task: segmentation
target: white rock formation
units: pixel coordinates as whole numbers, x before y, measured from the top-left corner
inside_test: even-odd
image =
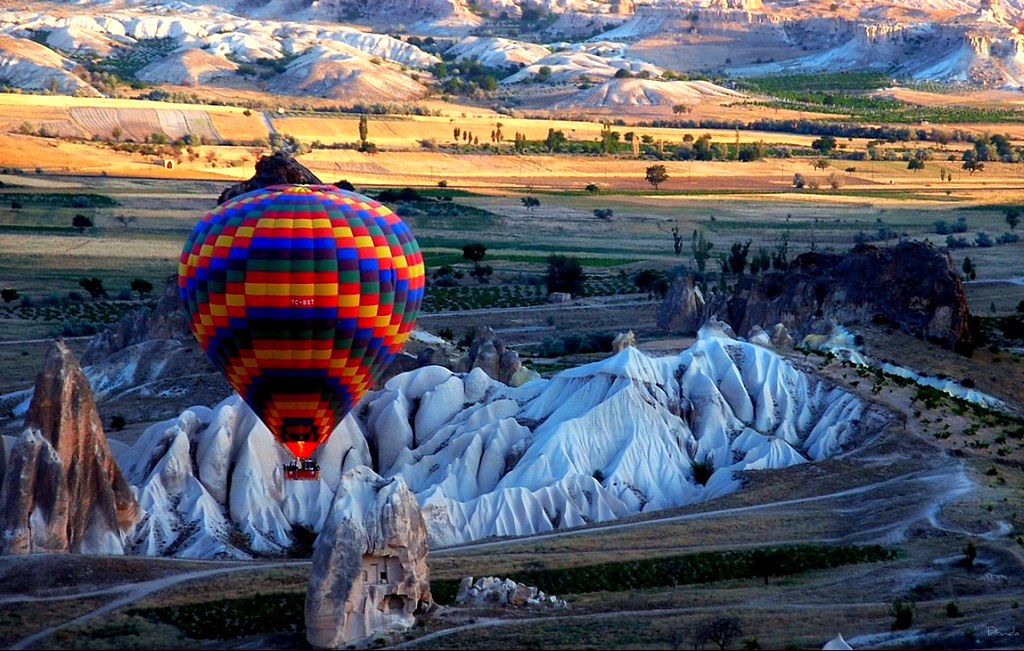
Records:
[[[457,59],[468,58],[476,58],[484,65],[492,67],[504,67],[516,65],[529,65],[551,53],[547,47],[538,44],[528,43],[497,37],[485,37],[469,36],[458,41],[448,50],[449,54],[455,55]]]
[[[194,407],[176,419],[153,425],[118,458],[129,481],[136,486],[147,517],[133,539],[137,552],[195,557],[281,554],[292,542],[293,525],[320,532],[337,493],[349,491],[350,471],[364,465],[386,479],[401,477],[422,507],[431,546],[458,544],[491,536],[526,535],[704,501],[740,488],[735,472],[764,468],[778,468],[827,457],[883,425],[887,417],[854,396],[800,371],[770,349],[732,339],[713,323],[703,328],[696,343],[677,357],[652,358],[630,346],[610,358],[513,387],[494,381],[479,369],[466,374],[431,365],[400,374],[366,397],[316,453],[322,469],[320,481],[284,481],[280,467],[288,456],[236,395],[214,408]],[[712,463],[715,470],[704,486],[694,479],[693,462]]]
[[[853,647],[848,644],[842,636],[841,634],[837,634],[837,636],[825,644],[822,648],[823,651],[852,651]]]
[[[0,35],[0,77],[6,85],[27,90],[53,90],[66,94],[78,94],[88,96],[96,96],[100,94],[87,83],[70,72],[74,65],[70,60],[44,46],[27,39]]]
[[[383,480],[368,468],[362,467],[346,473],[331,512],[317,540],[305,606],[306,638],[316,648],[335,648],[371,637],[376,634],[407,629],[415,623],[414,614],[432,606],[427,565],[427,531],[416,499],[400,478]]]
[[[494,577],[482,577],[474,582],[473,577],[465,577],[461,580],[454,605],[468,607],[515,607],[538,606],[567,607],[566,602],[553,595],[547,595],[534,586],[528,586],[510,579],[502,579]]]

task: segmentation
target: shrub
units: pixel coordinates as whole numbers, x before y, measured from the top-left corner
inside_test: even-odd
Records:
[[[957,603],[955,601],[951,601],[946,604],[945,610],[948,618],[959,618],[962,614]]]
[[[908,629],[912,626],[915,608],[913,601],[908,601],[904,602],[902,599],[898,598],[893,601],[888,614],[893,618],[892,630],[904,630]]]
[[[710,456],[701,461],[694,460],[691,464],[693,472],[694,481],[700,485],[705,486],[715,471],[714,460]]]
[[[87,228],[91,228],[94,224],[92,219],[85,215],[81,214],[75,214],[72,220],[72,226],[77,229],[81,233]]]
[[[483,243],[471,243],[469,244],[463,245],[462,250],[463,258],[472,262],[479,262],[483,260],[486,254],[487,248]]]
[[[575,257],[557,254],[553,254],[547,258],[548,267],[546,277],[548,292],[565,292],[575,295],[582,294],[586,278],[579,260]]]
[[[110,428],[114,431],[119,431],[124,429],[126,425],[126,420],[124,416],[120,415],[114,415],[111,419]]]

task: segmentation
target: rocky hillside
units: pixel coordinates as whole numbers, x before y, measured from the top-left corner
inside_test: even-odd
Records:
[[[781,323],[796,336],[828,333],[835,324],[881,323],[890,324],[908,333],[958,351],[971,352],[973,345],[970,317],[963,285],[948,252],[925,243],[908,241],[890,248],[862,245],[845,255],[809,252],[796,257],[787,271],[743,276],[731,293],[714,291],[704,297],[686,278],[678,280],[661,308],[658,320],[660,328],[675,332],[692,332],[708,318],[715,316],[729,323],[737,333],[749,333],[752,328]]]
[[[206,84],[355,103],[413,102],[466,80],[459,77],[457,61],[472,59],[489,68],[512,106],[522,94],[534,109],[596,106],[677,106],[681,90],[654,83],[666,73],[717,73],[737,77],[799,72],[882,71],[895,78],[992,87],[1020,87],[1024,82],[1024,39],[1017,28],[1022,14],[1019,0],[851,2],[765,3],[755,0],[673,0],[658,2],[623,0],[418,0],[412,1],[323,0],[301,6],[282,0],[226,0],[217,6],[196,2],[123,4],[86,0],[54,11],[50,5],[0,10],[0,81],[27,90],[92,95],[108,92],[103,76],[113,70],[126,81],[189,86]],[[642,77],[644,89],[590,88],[625,74]],[[591,90],[588,97],[565,99],[565,84]],[[728,92],[717,87],[706,99]]]

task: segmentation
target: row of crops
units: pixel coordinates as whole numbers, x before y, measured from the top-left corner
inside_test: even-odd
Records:
[[[0,319],[13,319],[62,324],[56,333],[66,336],[93,334],[104,327],[115,323],[128,313],[143,308],[152,308],[156,300],[138,301],[72,301],[64,300],[46,302],[42,301],[38,304],[0,305]]]
[[[429,313],[482,309],[526,307],[548,303],[548,293],[546,287],[539,285],[477,285],[479,286],[432,287],[427,290],[423,304],[423,311]],[[610,296],[635,293],[637,288],[629,281],[618,277],[610,277],[588,280],[585,284],[582,296]]]

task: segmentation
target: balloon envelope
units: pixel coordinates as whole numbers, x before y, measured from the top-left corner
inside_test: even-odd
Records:
[[[182,252],[179,264],[178,284],[191,329],[203,350],[280,442],[299,458],[308,458],[365,393],[409,337],[424,293],[424,266],[418,245],[408,226],[386,206],[361,195],[325,185],[277,185],[242,194],[210,211],[195,227]]]

